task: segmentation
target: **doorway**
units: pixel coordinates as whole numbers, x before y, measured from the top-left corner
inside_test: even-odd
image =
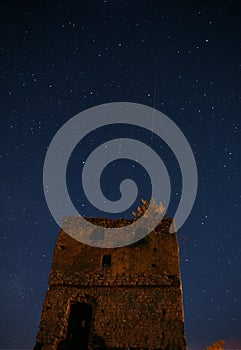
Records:
[[[71,350],[88,350],[88,343],[90,330],[92,311],[92,307],[85,303],[76,303],[71,305],[68,326],[66,341],[66,349]]]

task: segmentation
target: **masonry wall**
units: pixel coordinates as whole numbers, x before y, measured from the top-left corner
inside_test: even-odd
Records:
[[[186,349],[182,302],[182,294],[179,263],[178,248],[176,234],[169,234],[170,219],[164,219],[157,229],[140,242],[129,246],[112,249],[105,249],[87,246],[75,240],[62,231],[59,235],[55,249],[49,281],[49,288],[46,295],[42,313],[36,348],[42,349],[64,349],[70,310],[71,305],[78,302],[90,304],[92,308],[91,327],[89,337],[89,349]],[[111,267],[102,267],[102,256],[111,253]]]

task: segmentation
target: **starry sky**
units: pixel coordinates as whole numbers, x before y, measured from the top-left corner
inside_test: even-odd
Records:
[[[0,259],[1,299],[0,348],[31,349],[34,345],[47,284],[53,251],[59,228],[51,216],[44,197],[42,182],[43,163],[48,146],[58,129],[72,117],[85,109],[105,103],[119,101],[134,102],[157,108],[173,120],[183,132],[191,146],[197,162],[199,180],[197,197],[191,214],[179,232],[180,256],[184,298],[185,324],[189,350],[198,350],[220,339],[226,339],[226,348],[241,347],[241,269],[240,200],[240,121],[241,117],[240,92],[240,16],[241,6],[239,1],[147,1],[139,0],[37,1],[2,1],[0,6],[1,26],[0,94],[1,98],[0,199]],[[103,215],[88,204],[78,179],[86,157],[95,147],[105,141],[123,134],[147,142],[162,158],[170,173],[172,192],[169,214],[173,216],[181,191],[180,170],[174,156],[157,137],[139,129],[119,127],[91,133],[81,142],[71,156],[68,168],[68,184],[71,198],[83,215]],[[150,180],[144,169],[133,162],[120,160],[104,169],[102,187],[106,196],[113,200],[118,199],[118,181],[128,173],[139,186],[138,200],[150,197]]]

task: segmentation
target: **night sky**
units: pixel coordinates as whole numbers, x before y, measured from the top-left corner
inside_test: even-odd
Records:
[[[42,181],[43,163],[48,146],[58,129],[73,116],[86,109],[105,103],[122,101],[139,103],[156,108],[173,120],[183,132],[191,146],[197,162],[199,180],[197,197],[191,214],[179,232],[180,253],[184,300],[185,324],[189,350],[198,350],[220,339],[226,339],[226,348],[241,347],[241,299],[240,164],[241,81],[240,76],[240,20],[241,6],[239,1],[137,1],[98,0],[94,1],[1,1],[1,58],[0,63],[1,95],[0,201],[1,235],[0,239],[1,299],[0,348],[31,349],[34,345],[47,285],[53,251],[59,228],[51,216],[44,197]],[[172,185],[172,198],[168,214],[174,215],[181,190],[180,170],[173,154],[158,138],[143,131],[119,127],[112,130],[107,128],[94,132],[83,140],[72,154],[68,169],[68,184],[72,200],[83,215],[103,215],[88,204],[80,186],[81,168],[87,156],[96,146],[114,137],[135,137],[153,147],[167,165]],[[138,198],[150,198],[150,180],[144,169],[133,162],[120,160],[103,171],[103,192],[112,200],[118,199],[118,183],[125,174],[130,174],[140,187]]]

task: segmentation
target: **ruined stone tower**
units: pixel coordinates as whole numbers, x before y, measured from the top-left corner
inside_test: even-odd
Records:
[[[105,349],[153,349],[182,350],[186,349],[182,300],[182,295],[177,238],[176,234],[168,233],[172,219],[164,218],[159,226],[142,240],[132,245],[110,249],[92,247],[81,243],[72,238],[64,232],[60,232],[54,253],[48,288],[43,308],[39,331],[37,337],[36,349],[48,350]],[[94,219],[98,221],[107,221],[104,219]]]

